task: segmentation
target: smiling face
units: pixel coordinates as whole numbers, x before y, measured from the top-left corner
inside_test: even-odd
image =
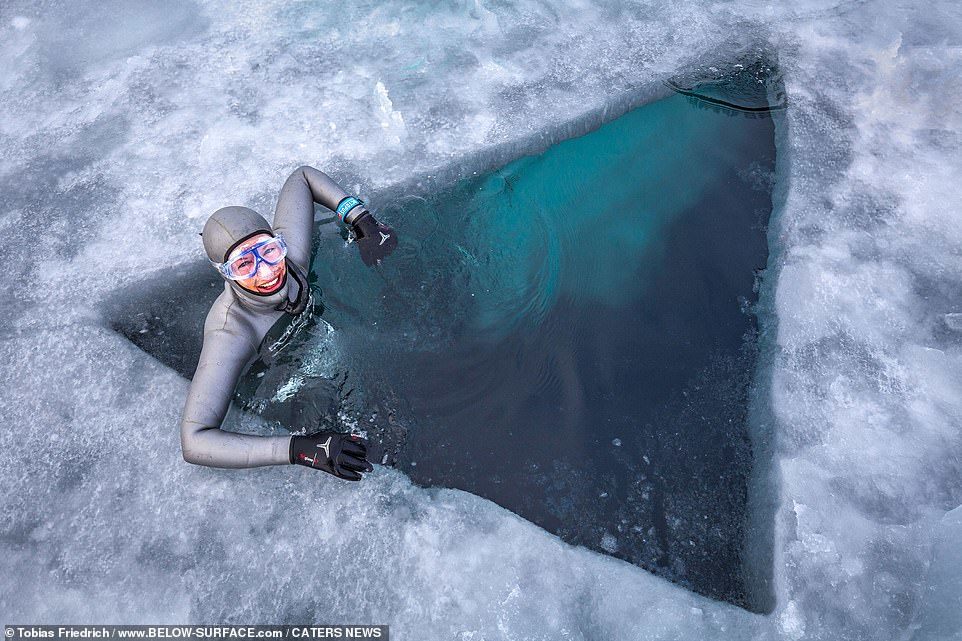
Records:
[[[286,271],[286,261],[281,261],[275,265],[271,265],[262,260],[258,264],[256,273],[249,278],[235,281],[239,286],[253,293],[264,295],[271,294],[279,290],[285,281]],[[229,255],[228,262],[236,258],[245,251],[257,244],[271,238],[271,234],[261,233],[246,240],[237,246]],[[252,254],[250,260],[256,260]]]

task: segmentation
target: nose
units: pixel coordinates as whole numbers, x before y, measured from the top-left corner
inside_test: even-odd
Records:
[[[257,275],[260,277],[268,280],[273,277],[272,271],[272,267],[265,261],[260,261],[257,268]]]

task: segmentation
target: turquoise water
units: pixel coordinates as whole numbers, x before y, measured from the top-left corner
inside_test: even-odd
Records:
[[[335,242],[318,245],[313,268],[321,288],[349,298],[349,305],[331,305],[325,318],[334,325],[368,321],[373,310],[409,297],[402,305],[416,307],[416,313],[397,314],[411,321],[432,323],[433,301],[449,306],[456,301],[471,330],[496,339],[522,323],[537,323],[559,298],[618,306],[644,295],[647,271],[658,265],[664,246],[664,229],[697,204],[707,190],[723,178],[717,171],[719,163],[731,163],[739,133],[733,119],[692,108],[686,98],[674,97],[634,111],[584,137],[562,142],[539,156],[522,158],[485,176],[464,180],[447,192],[390,205],[377,213],[402,233],[402,253],[376,271],[355,270],[352,256]]]
[[[419,484],[463,489],[492,500],[571,542],[622,558],[706,594],[745,604],[740,555],[751,452],[745,428],[746,398],[755,360],[753,302],[756,270],[764,267],[774,154],[772,122],[768,116],[740,117],[677,95],[633,111],[591,133],[481,175],[468,177],[441,193],[408,196],[381,207],[376,214],[397,229],[400,249],[376,269],[363,269],[335,224],[321,226],[312,268],[315,290],[324,307],[315,322],[278,353],[256,364],[237,392],[244,406],[293,429],[360,429],[371,439],[378,459],[400,468]]]

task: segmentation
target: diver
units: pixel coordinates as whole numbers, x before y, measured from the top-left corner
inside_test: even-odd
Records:
[[[213,304],[205,320],[202,351],[188,393],[181,423],[181,445],[184,459],[189,463],[222,468],[243,468],[284,464],[298,464],[325,471],[342,479],[356,481],[374,468],[367,460],[366,442],[358,436],[329,431],[309,435],[265,436],[238,434],[220,429],[240,375],[257,356],[260,343],[270,328],[285,314],[299,315],[307,308],[310,295],[306,276],[311,257],[315,202],[332,210],[353,232],[363,263],[371,267],[394,250],[398,242],[392,229],[378,222],[359,199],[349,195],[326,174],[307,165],[292,172],[280,191],[272,225],[252,209],[236,206],[221,208],[212,214],[201,232],[207,257],[226,281],[224,289]]]

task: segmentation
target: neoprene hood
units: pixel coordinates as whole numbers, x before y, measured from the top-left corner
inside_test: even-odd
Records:
[[[217,210],[207,220],[202,233],[204,248],[209,259],[216,263],[223,263],[232,249],[242,241],[258,233],[266,233],[274,235],[273,229],[264,217],[249,208],[240,206],[229,206]],[[226,283],[241,300],[244,305],[260,311],[270,310],[287,301],[289,287],[288,268],[282,287],[270,295],[258,294],[244,289],[234,281],[225,278]]]

